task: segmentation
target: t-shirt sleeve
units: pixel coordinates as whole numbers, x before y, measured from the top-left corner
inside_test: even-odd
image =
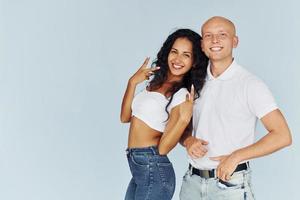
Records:
[[[247,93],[248,105],[252,113],[253,113],[260,119],[265,116],[265,115],[278,108],[278,107],[273,96],[271,92],[265,83],[258,79],[254,78],[248,81]]]
[[[186,100],[186,95],[188,92],[188,90],[186,88],[182,88],[176,92],[173,97],[173,99],[170,105],[170,109],[171,109],[176,106],[182,103]]]

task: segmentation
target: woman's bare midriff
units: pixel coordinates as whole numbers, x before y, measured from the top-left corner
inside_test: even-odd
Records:
[[[132,116],[130,125],[128,143],[128,147],[131,148],[139,148],[153,146],[157,146],[159,143],[162,133],[149,127],[146,123],[139,119],[133,116]]]

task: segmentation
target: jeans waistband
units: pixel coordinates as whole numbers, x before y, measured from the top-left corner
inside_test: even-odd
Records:
[[[126,151],[127,154],[136,153],[149,153],[153,155],[159,155],[159,152],[157,146],[151,146],[149,147],[133,148],[127,148]]]
[[[216,178],[216,169],[207,170],[203,170],[195,168],[190,164],[189,165],[189,170],[191,170],[192,174],[198,175],[199,176],[203,178]],[[245,170],[248,170],[249,168],[249,162],[245,162],[247,163],[243,163],[238,165],[237,166],[233,173]]]

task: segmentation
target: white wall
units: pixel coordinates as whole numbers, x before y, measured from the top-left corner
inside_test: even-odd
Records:
[[[235,53],[237,61],[264,80],[271,89],[291,128],[294,141],[293,146],[270,156],[258,159],[252,162],[254,188],[257,199],[285,199],[294,200],[299,199],[297,191],[300,163],[299,156],[300,152],[298,134],[300,130],[299,116],[300,112],[298,104],[300,87],[298,76],[299,72],[300,16],[298,9],[300,5],[297,0],[275,1],[268,0],[264,1],[255,0],[249,1],[228,0],[195,1],[156,0],[148,1],[130,0],[126,1],[108,0],[0,0],[0,200],[70,200],[123,199],[130,175],[124,151],[126,147],[128,126],[119,123],[119,112],[121,100],[128,79],[147,56],[154,57],[168,35],[177,28],[189,28],[199,31],[202,23],[211,16],[217,15],[226,16],[236,23],[240,44]],[[182,176],[187,168],[187,162],[184,149],[179,146],[169,155],[176,169],[177,179],[177,187],[174,199],[178,199]],[[266,132],[259,127],[258,139]]]

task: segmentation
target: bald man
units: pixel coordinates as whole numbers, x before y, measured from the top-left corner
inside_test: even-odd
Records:
[[[258,78],[237,63],[233,57],[233,49],[236,48],[239,42],[234,24],[229,20],[223,17],[212,17],[204,23],[201,30],[202,34],[202,49],[209,58],[210,62],[207,71],[206,83],[201,92],[201,96],[194,102],[193,119],[193,131],[187,131],[182,139],[182,143],[186,148],[189,155],[189,168],[183,179],[180,195],[180,199],[185,200],[199,200],[204,199],[219,200],[228,200],[255,199],[251,188],[250,177],[251,173],[248,160],[267,155],[291,144],[292,142],[291,134],[285,119],[278,107],[268,87]],[[255,143],[255,128],[257,119],[261,120],[267,132],[263,137]]]

